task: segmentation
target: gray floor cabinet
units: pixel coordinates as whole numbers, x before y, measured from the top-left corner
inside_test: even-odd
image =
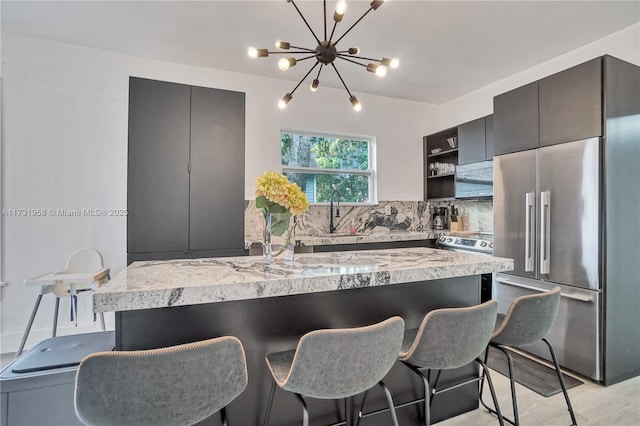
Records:
[[[188,257],[239,255],[244,253],[244,203],[245,93],[176,84],[132,77],[130,81],[127,202],[128,206],[127,237],[128,261]]]

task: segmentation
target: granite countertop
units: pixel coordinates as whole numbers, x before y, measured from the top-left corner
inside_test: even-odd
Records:
[[[266,267],[261,256],[253,256],[136,262],[118,274],[108,283],[100,287],[93,295],[95,312],[122,311],[251,299],[327,291],[344,290],[362,287],[400,284],[513,270],[513,259],[418,247],[416,248],[297,254],[293,266],[278,262]]]

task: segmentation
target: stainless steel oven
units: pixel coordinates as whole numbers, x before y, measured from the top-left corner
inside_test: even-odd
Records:
[[[444,234],[439,237],[436,243],[439,248],[448,250],[464,252],[480,255],[491,255],[493,250],[493,237],[491,233],[471,233],[462,235],[448,235]],[[481,277],[481,292],[480,297],[482,303],[493,298],[492,281],[492,274],[483,274]]]

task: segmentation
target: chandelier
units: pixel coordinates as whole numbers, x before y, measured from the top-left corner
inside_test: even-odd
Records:
[[[334,42],[333,39],[337,24],[341,22],[348,6],[345,0],[340,0],[336,3],[333,15],[333,27],[329,36],[327,38],[327,13],[326,0],[323,0],[324,32],[324,37],[321,41],[307,21],[298,7],[293,0],[286,0],[292,4],[317,42],[315,49],[293,46],[289,42],[281,41],[276,41],[276,47],[280,51],[272,51],[250,47],[247,52],[250,58],[266,57],[277,54],[304,55],[303,57],[283,57],[278,62],[279,69],[285,71],[303,61],[310,59],[315,59],[315,63],[292,90],[284,95],[277,105],[283,110],[292,98],[293,94],[307,77],[318,67],[317,73],[310,86],[310,91],[315,92],[319,89],[320,75],[325,66],[331,66],[334,70],[348,94],[354,111],[360,111],[362,107],[359,101],[350,91],[334,63],[337,58],[363,67],[368,71],[382,78],[386,75],[388,67],[397,68],[399,63],[397,59],[384,58],[376,59],[359,56],[359,47],[352,47],[345,50],[338,50],[337,44],[370,12],[377,10],[382,4],[384,0],[372,0],[367,11],[357,20],[339,37]],[[359,61],[368,61],[364,63]]]

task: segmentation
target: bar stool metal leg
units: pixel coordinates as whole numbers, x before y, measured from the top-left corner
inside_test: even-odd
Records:
[[[272,405],[276,386],[276,382],[272,379],[272,384],[269,395],[268,399],[267,408],[265,415],[264,421],[263,422],[263,426],[267,426],[269,421]]]
[[[494,347],[504,353],[507,357],[509,374],[514,420],[512,420],[502,415],[503,420],[515,426],[519,426],[519,419],[517,405],[515,382],[513,374],[513,363],[510,354],[502,347],[496,344],[490,343],[490,347]],[[483,400],[483,395],[484,383],[482,383],[480,393],[480,401],[487,410],[493,414],[500,416],[498,412],[487,405]],[[485,352],[485,365],[488,358],[488,354],[489,346]],[[483,379],[485,376],[485,372],[483,372]]]
[[[403,362],[402,364],[409,368],[415,373],[420,376],[423,381],[424,388],[425,392],[424,403],[424,422],[425,426],[430,426],[430,410],[431,406],[430,402],[432,398],[432,392],[429,380],[431,374],[431,370],[427,370],[427,376],[418,368],[410,364]]]
[[[398,426],[398,423],[392,396],[389,390],[383,381],[380,381],[378,384],[383,388],[387,401],[388,404],[391,417],[393,426]]]
[[[364,392],[363,399],[361,403],[360,410],[359,408],[358,418],[356,422],[356,426],[359,426],[362,418],[365,405],[368,393],[368,390]]]
[[[551,356],[553,360],[557,376],[560,383],[571,419],[572,423],[572,426],[576,426],[577,422],[575,416],[568,394],[560,368],[559,364],[556,357],[555,352],[550,342],[545,338],[541,340],[548,346]]]
[[[221,422],[221,426],[228,426],[227,418],[226,413],[226,407],[223,407],[220,411]]]
[[[490,390],[495,409],[496,409],[495,413],[498,417],[499,423],[502,426],[504,426],[504,418],[499,407],[497,397],[491,376],[488,370],[487,364],[478,358],[475,361],[481,365],[483,369],[482,382],[481,386],[483,386],[485,377],[486,377]]]
[[[308,426],[309,422],[309,416],[307,406],[305,401],[301,395],[297,393],[294,393],[294,394],[301,405],[303,410],[303,426]]]
[[[365,391],[358,415],[358,418],[356,422],[356,426],[359,426],[362,418],[368,416],[384,412],[385,411],[389,411],[392,419],[392,423],[394,426],[398,426],[397,416],[395,409],[396,407],[393,401],[392,396],[386,385],[382,380],[378,384],[380,385],[385,393],[385,396],[387,400],[388,408],[385,408],[368,413],[365,414],[363,413],[367,397],[369,390]]]

